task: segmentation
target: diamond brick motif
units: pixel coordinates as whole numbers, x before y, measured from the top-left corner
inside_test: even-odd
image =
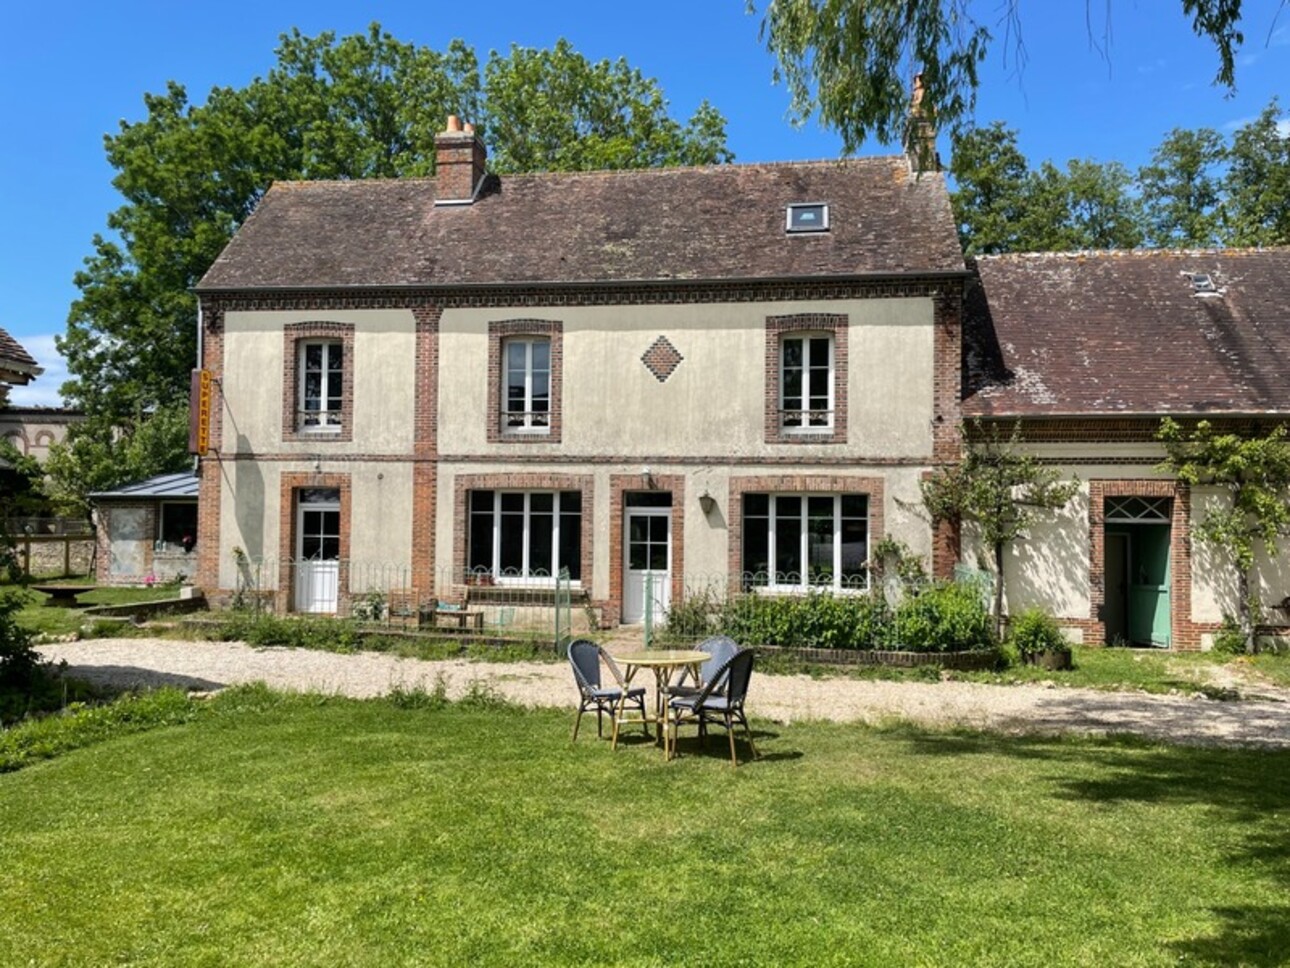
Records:
[[[684,359],[682,355],[665,336],[660,335],[643,355],[641,359],[644,364],[660,382],[665,382],[672,374]]]

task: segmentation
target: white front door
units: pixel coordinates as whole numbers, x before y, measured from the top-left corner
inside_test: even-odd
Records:
[[[670,603],[671,531],[671,508],[638,508],[628,507],[625,512],[624,529],[624,596],[622,620],[623,624],[635,624],[644,621],[646,606],[646,590],[648,585],[653,601],[652,622],[664,621]]]
[[[295,611],[315,613],[335,613],[337,609],[340,549],[340,514],[339,493],[336,489],[304,489],[299,496],[297,520],[297,550],[295,596]]]

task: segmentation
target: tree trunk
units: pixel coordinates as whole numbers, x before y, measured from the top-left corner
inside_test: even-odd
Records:
[[[1253,654],[1256,650],[1255,632],[1250,597],[1250,574],[1248,570],[1240,569],[1238,585],[1238,613],[1240,627],[1245,639],[1245,654]]]
[[[996,573],[996,578],[994,590],[994,604],[995,630],[996,640],[1002,641],[1003,628],[1002,606],[1003,602],[1003,564],[1004,546],[1002,542],[994,544],[994,561]]]

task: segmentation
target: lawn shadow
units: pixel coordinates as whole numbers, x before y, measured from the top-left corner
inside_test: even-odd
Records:
[[[113,692],[140,691],[169,687],[192,691],[215,691],[227,687],[227,683],[176,673],[169,673],[141,667],[110,665],[78,665],[68,665],[62,674],[68,678],[81,680]]]
[[[1102,804],[1125,802],[1203,807],[1216,828],[1226,828],[1235,844],[1224,859],[1227,865],[1272,882],[1283,896],[1290,896],[1290,824],[1279,821],[1290,803],[1290,751],[1206,748],[1158,745],[1138,738],[1115,737],[1090,743],[1040,737],[1013,737],[984,733],[943,735],[908,728],[890,731],[893,739],[906,745],[913,756],[960,756],[987,755],[1052,762],[1056,798]],[[1218,924],[1212,934],[1169,942],[1178,959],[1215,964],[1290,965],[1290,904],[1261,905],[1212,907],[1209,912]],[[1092,778],[1074,764],[1097,766]]]

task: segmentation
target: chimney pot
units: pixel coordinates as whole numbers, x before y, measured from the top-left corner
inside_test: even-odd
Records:
[[[455,115],[449,115],[447,119],[447,124],[445,133],[454,133],[459,132],[462,130],[460,118]]]
[[[464,123],[463,128],[464,133],[470,135],[474,135],[475,131],[473,123]]]

